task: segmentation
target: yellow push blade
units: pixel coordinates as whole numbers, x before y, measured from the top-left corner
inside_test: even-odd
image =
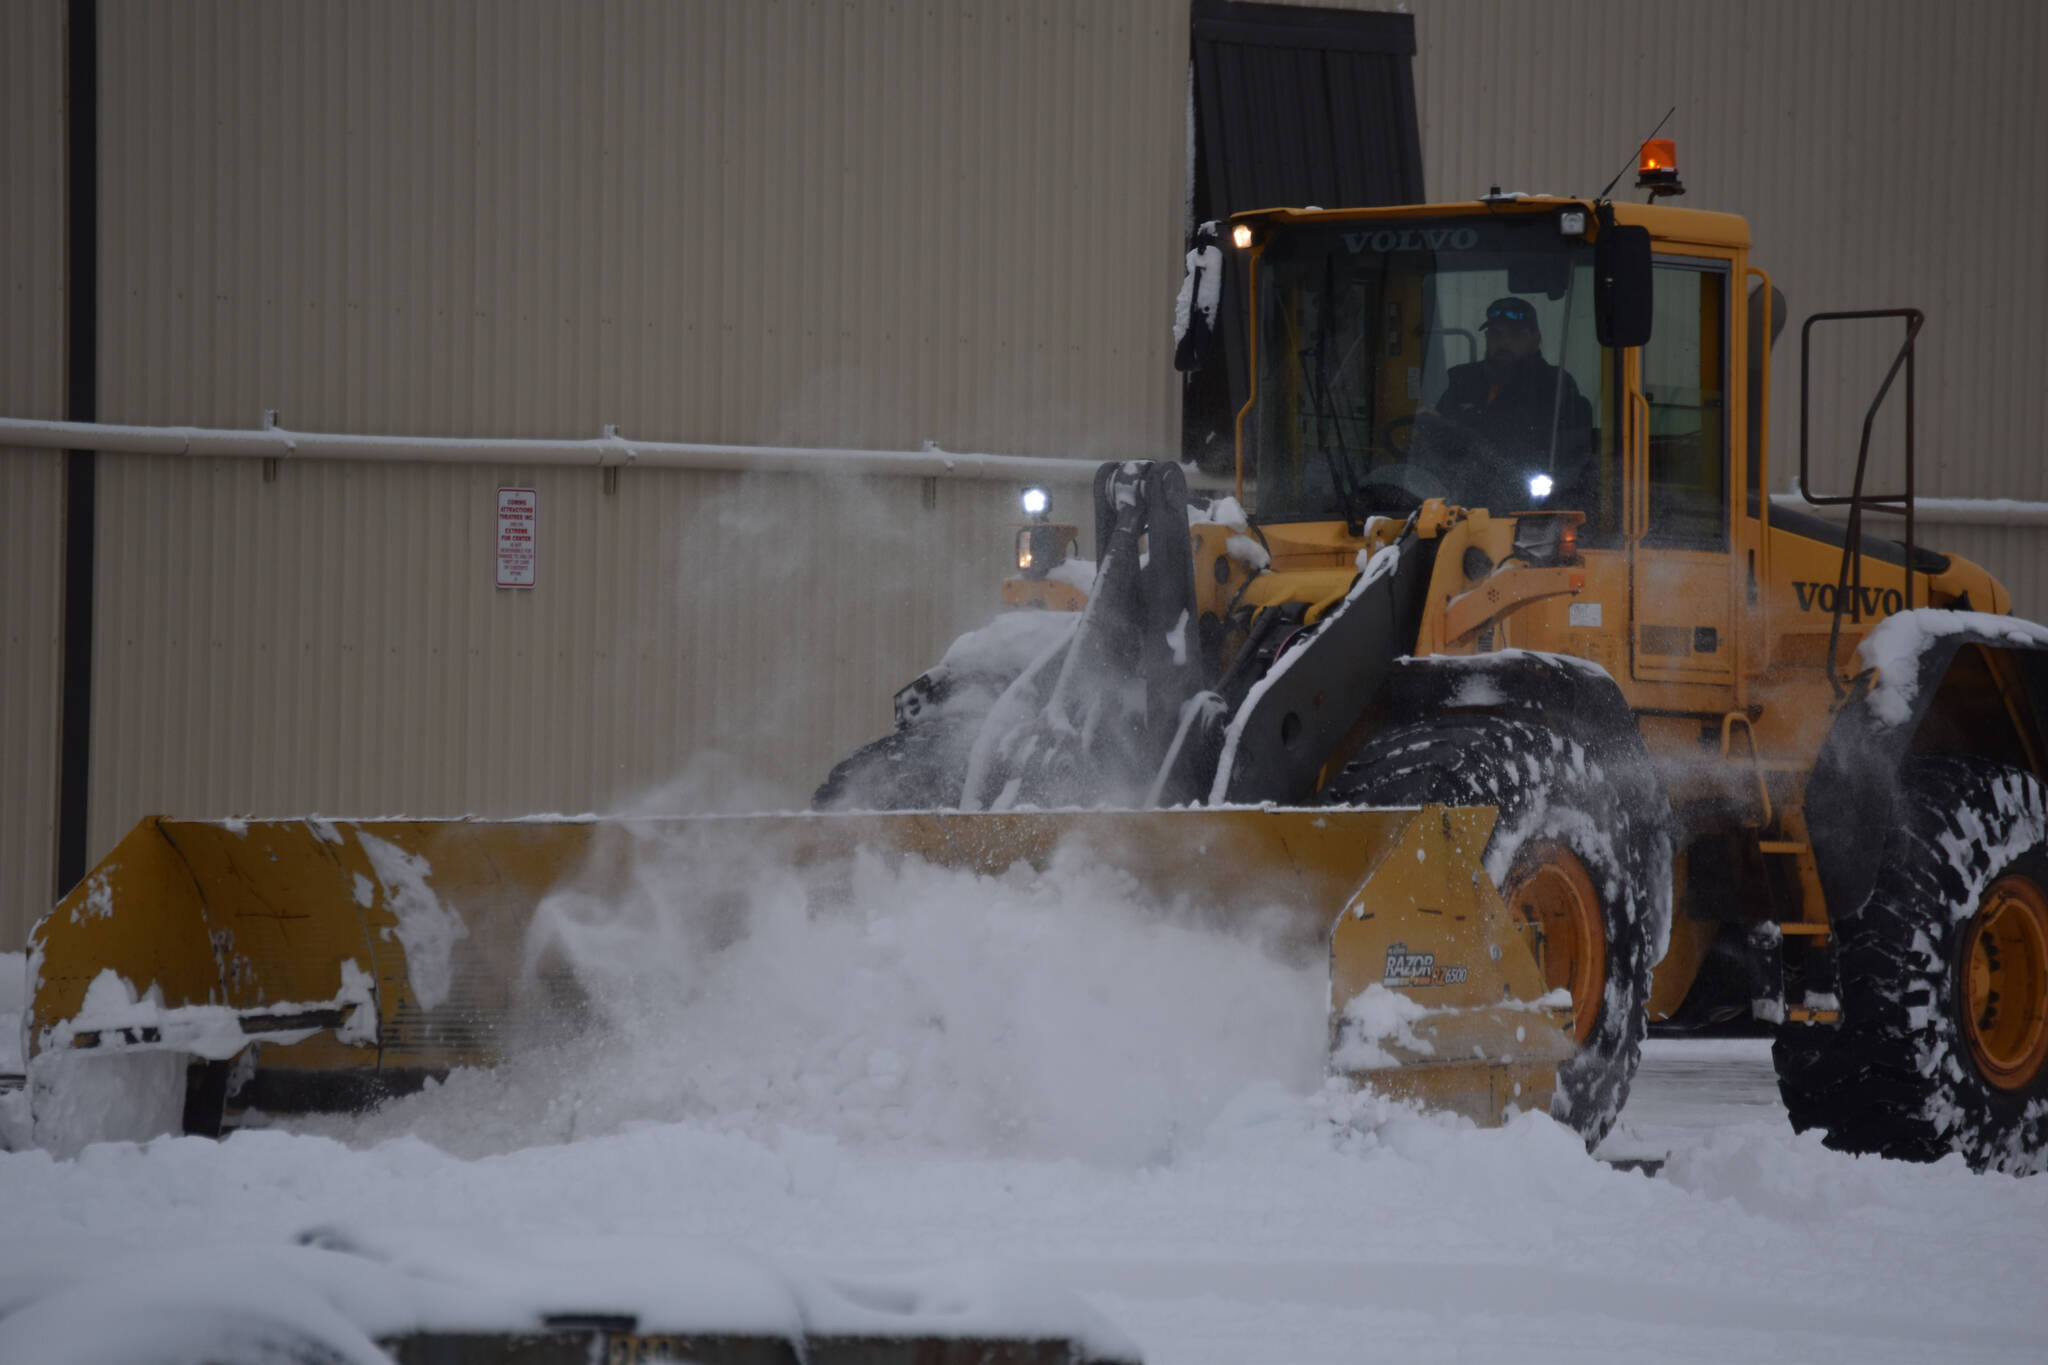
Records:
[[[1510,914],[1480,860],[1496,818],[1492,809],[1426,807],[1404,826],[1347,902],[1331,933],[1332,1068],[1386,1094],[1463,1114],[1482,1124],[1498,1124],[1512,1109],[1548,1108],[1554,1093],[1557,1066],[1575,1052],[1570,994],[1547,990],[1528,925]]]
[[[1459,1085],[1496,1085],[1498,1068],[1471,1077],[1472,1050],[1505,1055],[1500,1040],[1542,1018],[1503,1003],[1541,996],[1541,978],[1476,861],[1492,812],[1244,808],[1006,813],[798,814],[637,819],[142,821],[31,935],[30,1054],[79,1056],[155,1050],[213,1062],[217,1085],[232,1060],[239,1104],[266,1111],[351,1110],[453,1068],[494,1064],[516,1032],[515,1015],[547,993],[546,966],[528,932],[551,894],[612,898],[631,893],[639,850],[658,844],[672,876],[678,851],[711,914],[723,891],[743,892],[750,869],[805,868],[816,886],[844,885],[837,868],[860,853],[994,875],[1068,856],[1119,870],[1149,892],[1283,925],[1282,947],[1317,956],[1336,948],[1333,1002],[1340,1012],[1366,984],[1344,954],[1387,955],[1371,934],[1436,949],[1445,964],[1495,943],[1524,961],[1469,963],[1466,982],[1405,990],[1465,1010],[1419,1024],[1401,1070],[1455,1072]]]

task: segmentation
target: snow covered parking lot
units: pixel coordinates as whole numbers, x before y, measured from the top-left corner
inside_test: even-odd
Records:
[[[1165,1140],[1108,1143],[1076,1113],[1022,1156],[984,1143],[910,1144],[833,1120],[829,1093],[778,1111],[771,1125],[725,1113],[632,1116],[578,1138],[548,1106],[566,1095],[599,1105],[589,1080],[543,1092],[542,1072],[458,1079],[380,1115],[241,1134],[90,1147],[74,1161],[32,1151],[0,1154],[0,1362],[210,1359],[181,1346],[202,1341],[224,1305],[327,1341],[339,1360],[371,1359],[367,1339],[396,1322],[665,1303],[702,1305],[737,1258],[825,1281],[894,1276],[911,1284],[981,1273],[1069,1287],[1153,1361],[2037,1361],[2048,1343],[2048,1182],[1848,1158],[1792,1134],[1776,1108],[1766,1046],[1756,1041],[1651,1042],[1635,1098],[1603,1152],[1670,1155],[1655,1179],[1590,1159],[1561,1127],[1527,1116],[1500,1131],[1420,1115],[1299,1079],[1237,1083],[1203,1121],[1185,1107]],[[1118,1113],[1111,1127],[1158,1140],[1148,1125],[1166,1101]],[[366,1246],[379,1263],[357,1265],[333,1249]]]

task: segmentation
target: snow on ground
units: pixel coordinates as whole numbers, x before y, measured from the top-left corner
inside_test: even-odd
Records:
[[[711,937],[678,928],[683,883],[652,875],[630,903],[555,906],[558,942],[606,1009],[602,1034],[540,1048],[359,1118],[305,1121],[228,1137],[93,1145],[72,1161],[29,1150],[0,1156],[0,1363],[65,1342],[66,1359],[127,1359],[141,1322],[193,1303],[237,1302],[336,1335],[389,1320],[390,1288],[332,1247],[369,1246],[407,1266],[410,1295],[494,1293],[496,1309],[590,1307],[607,1292],[634,1302],[751,1264],[926,1279],[989,1265],[1076,1292],[1154,1362],[1419,1360],[2016,1361],[2039,1359],[2048,1336],[2048,1183],[1841,1156],[1789,1131],[1771,1098],[1767,1055],[1754,1042],[1650,1045],[1641,1089],[1607,1151],[1670,1157],[1658,1177],[1613,1169],[1540,1115],[1487,1131],[1324,1085],[1321,977],[1087,867],[1029,883],[867,865],[847,901],[823,913],[773,873],[751,888],[743,916]]]

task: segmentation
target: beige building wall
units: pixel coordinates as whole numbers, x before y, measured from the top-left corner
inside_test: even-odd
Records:
[[[804,805],[833,756],[889,730],[889,695],[992,609],[1015,491],[999,482],[940,482],[926,499],[924,480],[855,480],[626,469],[609,495],[599,469],[305,462],[265,483],[259,461],[102,455],[103,531],[93,734],[91,845],[102,851],[144,812],[466,814]],[[496,588],[496,488],[533,487],[537,502],[537,585],[528,591]]]
[[[301,430],[588,437],[610,422],[643,439],[951,449],[1082,456],[1160,453],[1173,447],[1179,412],[1168,325],[1181,271],[1186,18],[1181,5],[1025,0],[970,5],[738,0],[689,4],[378,0],[346,4],[103,0],[103,420],[249,426],[268,408]]]
[[[49,896],[54,872],[57,795],[57,708],[60,683],[60,569],[63,550],[63,457],[57,453],[0,448],[0,951],[17,945]],[[46,418],[64,416],[63,310],[63,7],[59,0],[20,0],[0,7],[0,314],[0,414]]]

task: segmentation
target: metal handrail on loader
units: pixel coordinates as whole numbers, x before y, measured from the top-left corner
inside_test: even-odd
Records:
[[[1845,608],[1856,622],[1861,622],[1861,553],[1862,513],[1865,508],[1903,516],[1905,524],[1902,564],[1904,607],[1913,607],[1915,424],[1914,383],[1915,340],[1924,323],[1924,314],[1916,308],[1901,308],[1817,313],[1803,323],[1801,354],[1801,415],[1799,489],[1804,500],[1814,506],[1847,505],[1848,511],[1827,656],[1828,678],[1838,700],[1847,694],[1847,687],[1836,671],[1841,625]],[[1892,318],[1905,319],[1905,337],[1865,415],[1852,490],[1847,496],[1812,494],[1809,461],[1811,332],[1817,323]],[[1904,492],[1876,494],[1864,492],[1872,430],[1876,416],[1903,366],[1906,378],[1905,399]]]

